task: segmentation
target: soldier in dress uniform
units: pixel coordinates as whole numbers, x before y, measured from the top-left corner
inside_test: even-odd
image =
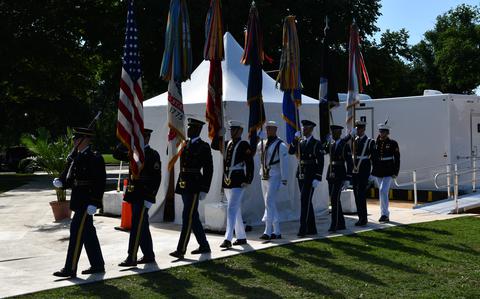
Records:
[[[202,254],[211,252],[204,230],[199,218],[198,208],[200,197],[200,193],[208,193],[211,183],[213,172],[213,165],[210,145],[199,138],[204,122],[189,117],[188,124],[187,135],[189,139],[183,147],[180,157],[180,171],[176,187],[176,193],[181,195],[184,204],[182,216],[182,228],[180,238],[176,250],[169,255],[181,259],[183,258],[189,241],[192,229],[200,248],[190,252],[193,254]]]
[[[124,200],[130,203],[132,207],[132,224],[129,237],[128,256],[119,266],[124,267],[133,267],[138,264],[142,264],[155,262],[152,239],[149,227],[149,218],[148,211],[155,202],[156,197],[161,181],[161,161],[158,152],[149,146],[150,137],[153,130],[145,128],[143,133],[144,139],[144,154],[145,158],[143,167],[138,178],[133,176],[130,169],[127,190],[125,194]],[[123,144],[119,144],[115,150],[113,156],[118,160],[129,162],[129,151]],[[137,261],[137,255],[139,246],[143,253],[143,257]]]
[[[340,199],[341,193],[350,183],[352,176],[353,161],[352,160],[351,150],[346,138],[340,138],[344,127],[336,125],[331,125],[330,127],[333,140],[327,145],[327,151],[330,157],[330,161],[327,173],[327,179],[329,186],[330,199],[332,208],[331,215],[331,224],[328,232],[335,232],[338,230],[342,230],[346,228],[343,212]]]
[[[317,234],[314,211],[312,202],[312,198],[315,188],[318,187],[322,179],[324,163],[324,152],[319,140],[315,139],[312,134],[316,124],[308,120],[302,120],[303,133],[304,137],[301,141],[301,132],[296,132],[294,141],[290,144],[289,151],[290,155],[299,154],[299,161],[296,175],[301,193],[301,204],[300,227],[297,235],[300,237],[307,235],[313,235]]]
[[[223,186],[228,203],[227,212],[227,224],[224,242],[219,246],[222,248],[231,248],[234,229],[237,239],[232,245],[243,245],[247,243],[245,229],[242,217],[241,206],[245,191],[245,187],[251,183],[253,179],[254,163],[252,150],[248,142],[241,139],[243,131],[243,123],[233,120],[229,121],[231,136],[231,140],[225,143],[225,153],[223,182]],[[216,150],[220,149],[219,139],[215,138],[212,142],[212,149]]]
[[[362,121],[356,121],[355,125],[356,131],[356,136],[354,140],[355,144],[355,152],[353,158],[354,163],[352,177],[352,183],[359,220],[354,224],[357,226],[364,226],[368,223],[367,214],[367,209],[366,196],[368,183],[371,172],[372,162],[375,156],[375,141],[369,138],[365,133],[366,123]]]
[[[277,208],[277,200],[279,193],[280,185],[287,185],[288,169],[288,150],[286,145],[281,139],[277,137],[277,123],[274,121],[269,121],[266,126],[267,138],[260,141],[257,147],[257,152],[261,155],[260,160],[261,164],[260,171],[262,191],[265,203],[265,210],[263,220],[265,223],[265,229],[263,235],[259,238],[263,240],[277,239],[281,239],[281,235],[279,218],[279,214]]]
[[[104,160],[101,154],[91,149],[91,137],[95,134],[92,130],[85,128],[73,128],[74,142],[76,150],[68,157],[68,163],[66,168],[59,178],[54,178],[53,185],[57,188],[64,189],[71,188],[70,209],[75,212],[70,227],[70,235],[65,267],[59,271],[52,274],[59,277],[76,277],[77,268],[79,257],[84,244],[91,267],[81,273],[86,274],[101,273],[105,272],[104,267],[104,261],[99,242],[93,222],[93,215],[97,209],[102,207],[102,201],[106,179],[106,173]]]
[[[378,222],[389,222],[389,212],[388,208],[389,204],[389,190],[393,179],[397,177],[400,169],[400,153],[398,144],[396,141],[389,138],[390,127],[386,124],[378,124],[379,134],[376,141],[376,146],[375,150],[376,154],[373,163],[372,175],[376,178],[377,184],[379,188],[379,192],[381,211],[381,216]]]

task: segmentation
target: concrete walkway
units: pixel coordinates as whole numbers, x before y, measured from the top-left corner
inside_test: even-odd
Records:
[[[54,191],[47,189],[50,182],[46,183],[45,178],[39,177],[29,184],[15,190],[0,194],[0,297],[5,297],[72,285],[85,283],[135,274],[150,272],[193,263],[203,260],[214,259],[279,245],[307,240],[312,238],[299,239],[295,236],[299,225],[295,222],[282,223],[282,235],[284,239],[266,243],[261,242],[258,238],[263,232],[263,227],[254,227],[253,231],[248,233],[249,244],[241,247],[237,246],[230,250],[220,250],[219,245],[223,240],[223,236],[211,234],[207,236],[212,248],[212,254],[200,256],[187,255],[184,261],[177,261],[167,254],[174,251],[178,240],[180,227],[176,225],[159,223],[152,225],[151,230],[154,243],[157,264],[141,265],[137,268],[125,269],[117,266],[126,256],[129,234],[113,229],[119,225],[120,219],[97,216],[94,219],[106,264],[106,273],[102,275],[81,275],[80,271],[89,267],[85,252],[81,254],[78,277],[70,280],[58,279],[50,274],[63,267],[68,243],[69,229],[69,221],[54,223],[49,201],[55,200]],[[347,234],[399,225],[454,218],[462,215],[441,215],[427,211],[421,212],[406,208],[391,208],[391,223],[381,225],[376,221],[379,217],[379,206],[371,204],[369,208],[369,227],[358,229],[353,224],[357,219],[353,216],[347,216],[347,230],[341,233]],[[339,236],[340,234],[328,235],[329,217],[317,218],[317,226],[319,233],[314,239]],[[197,247],[195,239],[192,235],[188,250],[191,251]]]

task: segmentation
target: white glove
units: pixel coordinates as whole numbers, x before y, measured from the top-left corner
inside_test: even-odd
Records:
[[[262,131],[259,131],[258,137],[261,139],[266,139],[267,137],[267,135],[265,131],[264,130],[260,130]]]
[[[144,204],[145,208],[150,209],[153,204],[153,203],[150,202],[146,200],[144,200]]]
[[[319,180],[314,179],[312,183],[312,187],[315,188],[317,188],[319,186],[320,182]]]
[[[350,182],[347,180],[343,182],[342,191],[345,190],[350,186]]]
[[[328,134],[326,138],[327,139],[327,143],[328,141],[329,143],[333,141],[333,139],[331,135],[332,134]]]
[[[301,138],[301,132],[299,131],[297,131],[294,136],[296,137],[294,138]]]
[[[350,134],[351,136],[355,136],[357,134],[357,130],[354,126],[354,128],[352,128]]]
[[[61,188],[63,187],[63,183],[62,182],[59,178],[55,178],[52,183],[55,188]]]
[[[287,180],[283,180],[281,181],[282,185],[285,185],[286,187],[287,183]]]
[[[97,209],[97,207],[93,205],[88,205],[87,210],[88,215],[94,215]]]

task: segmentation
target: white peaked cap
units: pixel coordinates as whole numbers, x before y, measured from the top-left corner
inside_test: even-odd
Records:
[[[268,121],[266,125],[266,127],[277,127],[278,129],[278,125],[277,122],[273,121]]]
[[[380,123],[379,125],[378,123],[378,130],[389,130],[391,129],[389,125],[388,127],[388,125],[384,123]]]
[[[244,124],[242,122],[235,120],[230,120],[229,122],[228,120],[229,127],[239,127],[244,128]]]

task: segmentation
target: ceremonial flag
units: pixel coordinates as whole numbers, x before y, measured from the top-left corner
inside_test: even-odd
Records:
[[[172,170],[179,156],[179,148],[183,140],[185,140],[184,123],[185,114],[183,108],[181,82],[189,79],[192,71],[192,58],[188,12],[185,0],[171,0],[167,24],[165,40],[165,48],[163,56],[160,75],[162,79],[169,82],[168,87],[168,125],[169,129],[168,140],[170,145],[168,169]]]
[[[224,126],[223,121],[222,90],[222,69],[221,62],[224,58],[223,31],[223,22],[221,12],[221,0],[211,0],[210,7],[207,16],[205,26],[206,39],[204,49],[204,59],[210,61],[209,77],[208,84],[208,92],[206,106],[206,117],[208,124],[209,139],[212,139],[219,136],[219,134]]]
[[[253,149],[256,149],[257,141],[257,130],[261,128],[266,120],[262,94],[263,81],[262,70],[262,66],[264,58],[263,43],[263,38],[259,20],[258,11],[254,2],[252,2],[249,15],[245,37],[245,44],[244,51],[241,62],[246,65],[250,65],[248,81],[247,96],[248,97],[247,101],[249,108],[249,134],[250,144]]]
[[[277,78],[277,85],[280,84],[280,89],[284,91],[283,104],[283,117],[286,123],[286,135],[287,143],[290,144],[294,139],[295,132],[300,130],[300,122],[298,109],[301,104],[301,90],[302,88],[300,72],[300,54],[298,37],[295,22],[295,16],[288,16],[284,19],[282,44],[283,46],[280,64],[280,69]]]
[[[134,14],[133,0],[129,0],[128,3],[127,20],[125,38],[124,52],[122,60],[122,69],[120,85],[120,92],[118,106],[118,114],[116,134],[119,139],[129,150],[131,172],[134,177],[138,177],[143,167],[145,158],[144,155],[144,142],[143,133],[144,129],[143,110],[143,103],[142,82],[141,78],[142,74],[140,61],[138,37]]]
[[[350,28],[349,53],[349,65],[348,74],[349,72],[348,88],[347,103],[346,108],[347,112],[346,121],[347,129],[350,131],[354,126],[355,119],[354,118],[354,111],[357,104],[359,104],[359,93],[363,92],[363,79],[364,77],[366,87],[370,84],[370,82],[361,51],[359,31],[358,27],[354,21]]]
[[[321,46],[320,69],[319,99],[319,118],[320,140],[323,144],[326,140],[330,130],[330,109],[339,105],[339,100],[335,82],[332,72],[331,66],[329,62],[329,46],[327,33],[329,28],[328,23],[328,17],[325,21],[324,37]]]

